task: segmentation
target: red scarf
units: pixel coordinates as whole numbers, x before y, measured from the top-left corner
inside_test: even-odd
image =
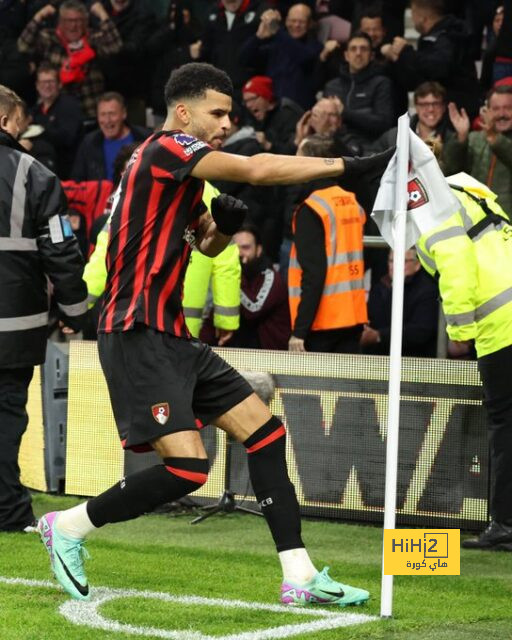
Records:
[[[60,71],[60,80],[63,85],[74,83],[82,83],[85,78],[86,73],[85,68],[86,64],[92,60],[96,55],[96,53],[89,44],[86,35],[76,42],[71,43],[65,40],[59,28],[57,28],[56,33],[63,47],[66,49],[67,55],[62,64]]]

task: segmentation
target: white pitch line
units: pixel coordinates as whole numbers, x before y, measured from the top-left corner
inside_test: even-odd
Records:
[[[291,637],[295,635],[367,623],[379,619],[365,614],[347,613],[324,609],[313,609],[235,600],[208,598],[197,596],[178,596],[167,593],[128,589],[115,589],[103,587],[91,588],[91,601],[68,600],[59,607],[59,611],[67,620],[76,625],[139,636],[154,637],[172,640],[271,640]],[[171,630],[133,625],[105,618],[98,609],[107,602],[122,598],[137,598],[154,599],[179,604],[257,610],[320,618],[311,622],[291,624],[222,636],[210,636],[194,630]],[[8,578],[0,576],[0,583],[37,587],[60,589],[55,583],[45,580],[32,580],[21,578]]]

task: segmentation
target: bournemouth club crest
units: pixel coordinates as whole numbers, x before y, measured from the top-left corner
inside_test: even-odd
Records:
[[[169,403],[160,403],[158,404],[152,405],[151,409],[153,417],[159,424],[164,425],[168,421],[170,414]]]
[[[422,206],[429,202],[429,199],[426,191],[423,185],[419,179],[415,177],[415,179],[409,181],[407,186],[408,190],[408,204],[407,209],[411,210]]]

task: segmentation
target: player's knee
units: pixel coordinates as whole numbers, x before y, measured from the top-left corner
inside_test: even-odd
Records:
[[[179,482],[183,484],[189,493],[196,490],[206,483],[208,478],[209,466],[208,459],[194,458],[173,458],[163,458],[165,469],[170,475],[174,483]]]
[[[260,427],[243,443],[248,454],[263,453],[268,453],[277,449],[284,451],[286,436],[286,431],[280,419],[273,415],[267,422]]]

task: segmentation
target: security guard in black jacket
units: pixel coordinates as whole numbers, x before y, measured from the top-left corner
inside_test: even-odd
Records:
[[[32,377],[34,365],[44,363],[48,328],[49,291],[51,287],[64,324],[78,331],[85,317],[87,289],[82,277],[84,262],[66,217],[67,203],[57,177],[31,156],[26,153],[16,139],[20,132],[21,100],[12,90],[0,85],[0,531],[29,531],[34,522],[30,494],[20,482],[18,456],[21,439],[28,422],[26,407],[28,387]]]

